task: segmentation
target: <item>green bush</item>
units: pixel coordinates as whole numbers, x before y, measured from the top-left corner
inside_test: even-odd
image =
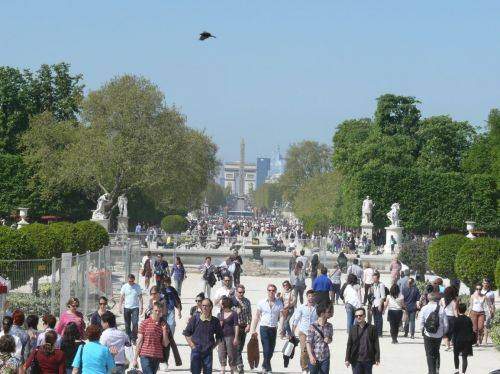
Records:
[[[164,231],[169,234],[174,233],[180,233],[187,230],[188,226],[188,222],[187,219],[179,215],[168,215],[163,218],[161,222],[161,226]]]
[[[41,316],[45,314],[50,314],[50,301],[51,303],[50,295],[42,294],[38,296],[34,294],[30,294],[15,292],[9,292],[7,296],[7,300],[9,303],[9,309],[12,311],[16,309],[20,309],[24,311],[25,315],[34,314]],[[55,303],[56,311],[58,306],[58,298]]]
[[[492,238],[483,237],[467,241],[460,249],[455,260],[455,272],[458,278],[470,288],[474,287],[474,285],[481,282],[484,276],[492,280],[492,288],[496,290],[495,279],[495,269],[497,260],[500,256],[500,241]]]
[[[5,260],[11,260],[20,259],[22,260],[35,258],[36,254],[36,248],[34,244],[30,239],[26,233],[20,230],[13,229],[6,227],[0,226],[0,259]]]
[[[407,242],[403,242],[398,256],[398,259],[412,270],[417,271],[420,275],[424,275],[427,269],[427,260],[428,244],[420,240],[412,240]]]
[[[494,280],[495,278],[495,283],[497,286],[497,288],[499,284],[500,286],[500,256],[497,261],[495,271],[495,275]],[[500,313],[497,314],[500,315]]]
[[[62,243],[54,233],[52,230],[50,230],[48,225],[38,223],[34,223],[23,227],[20,231],[26,234],[33,243],[36,249],[36,257],[40,259],[48,259],[53,257],[57,257],[62,251]]]
[[[99,224],[93,221],[88,220],[77,222],[75,225],[78,231],[78,240],[82,246],[81,252],[92,251],[90,252],[96,251],[109,244],[109,236],[105,228]]]
[[[429,269],[439,276],[450,279],[456,278],[455,271],[455,259],[459,249],[469,240],[465,236],[458,234],[450,234],[441,236],[436,239],[430,244],[428,252],[428,261]]]
[[[85,253],[82,243],[80,242],[79,231],[74,224],[67,222],[58,222],[56,223],[52,223],[48,226],[50,231],[52,232],[60,243],[61,244],[60,248],[62,252],[70,252],[74,254],[79,253]],[[59,257],[60,253],[54,256]]]

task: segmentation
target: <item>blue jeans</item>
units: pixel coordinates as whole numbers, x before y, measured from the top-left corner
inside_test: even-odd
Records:
[[[124,308],[124,312],[125,330],[127,335],[132,342],[135,343],[137,338],[138,325],[139,315],[139,308],[131,308],[133,309]]]
[[[203,352],[198,349],[200,348],[194,348],[191,352],[191,366],[190,364],[191,373],[195,374],[199,374],[203,371],[204,374],[212,374],[212,364],[213,360],[212,349]]]
[[[347,332],[349,335],[350,330],[354,324],[355,320],[354,313],[355,315],[355,309],[352,305],[347,303],[346,305],[345,303],[346,314],[347,320],[347,324],[346,329],[347,327]]]
[[[408,312],[408,318],[406,322],[405,320],[404,327],[404,331],[405,335],[408,335],[408,332],[410,332],[410,335],[413,336],[415,335],[415,325],[416,311],[411,311],[413,312]]]
[[[313,366],[310,362],[309,364],[309,370],[310,374],[329,374],[330,358],[329,356],[328,358],[322,361],[317,361],[316,365]]]
[[[261,342],[263,349],[263,359],[262,368],[268,371],[272,371],[271,366],[271,360],[275,349],[276,341],[277,329],[272,327],[264,326],[260,326],[260,332]]]
[[[366,362],[356,362],[356,363],[352,365],[352,368],[353,374],[372,374],[372,368],[374,363],[370,361]]]
[[[141,355],[140,360],[142,371],[143,374],[155,374],[158,370],[160,362],[160,359],[156,358],[142,356]]]
[[[383,326],[383,318],[382,314],[379,310],[378,307],[372,307],[372,311],[374,324],[376,328],[378,336],[382,336]]]

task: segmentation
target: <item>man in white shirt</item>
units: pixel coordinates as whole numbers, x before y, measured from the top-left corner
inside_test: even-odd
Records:
[[[143,306],[142,289],[135,281],[135,276],[131,273],[128,277],[128,282],[122,286],[120,293],[121,294],[119,306],[119,310],[123,310],[126,332],[132,342],[135,343],[137,336],[139,316],[143,311]]]
[[[223,278],[223,284],[221,288],[217,289],[217,290],[214,295],[214,305],[219,305],[223,297],[224,296],[229,297],[234,295],[234,289],[231,284],[231,279],[228,275]]]
[[[428,304],[421,309],[419,316],[420,325],[423,331],[424,345],[426,355],[429,374],[436,374],[439,372],[440,360],[440,351],[439,353],[442,338],[448,329],[448,321],[446,317],[444,309],[439,306],[438,301],[435,294],[428,294]],[[428,332],[426,326],[426,322],[431,314],[437,311],[438,313],[438,321],[439,325],[436,332]]]
[[[302,272],[305,272],[309,264],[308,258],[305,256],[305,252],[303,249],[300,251],[300,255],[301,256],[297,257],[296,262],[302,262],[303,266],[302,268]]]
[[[262,300],[258,303],[257,310],[253,318],[251,330],[252,334],[256,334],[256,328],[260,321],[260,334],[263,351],[263,363],[262,365],[263,373],[268,373],[272,372],[271,365],[271,361],[274,351],[276,343],[277,328],[280,314],[283,309],[283,304],[280,300],[276,298],[277,287],[273,284],[269,284],[267,287],[268,298]]]
[[[114,373],[119,374],[124,374],[126,366],[125,347],[130,347],[130,341],[128,336],[122,331],[116,328],[116,317],[112,312],[106,311],[101,317],[101,323],[104,330],[99,341],[101,345],[108,347],[115,361],[115,369]]]
[[[298,326],[299,332],[299,337],[301,350],[300,361],[301,366],[303,373],[307,373],[308,366],[309,362],[306,341],[307,336],[310,325],[316,321],[317,321],[318,317],[314,303],[314,291],[310,289],[306,293],[307,302],[296,308],[296,309],[291,319],[292,321],[292,332],[294,333]]]
[[[386,296],[385,290],[385,286],[380,280],[380,273],[377,271],[375,271],[372,276],[373,282],[369,291],[368,301],[371,305],[370,310],[373,317],[373,321],[377,331],[378,336],[381,337],[383,329],[383,306]]]

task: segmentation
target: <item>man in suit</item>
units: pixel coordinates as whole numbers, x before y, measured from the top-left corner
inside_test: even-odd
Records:
[[[350,330],[347,344],[345,360],[346,366],[352,365],[353,374],[371,374],[373,365],[378,365],[380,361],[380,350],[378,336],[376,327],[366,322],[366,314],[364,308],[357,308],[355,312],[356,325]]]

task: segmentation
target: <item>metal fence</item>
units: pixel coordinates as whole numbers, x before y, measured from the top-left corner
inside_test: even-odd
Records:
[[[57,315],[66,308],[66,300],[61,300],[60,296],[61,284],[61,259],[54,258],[50,259],[22,260],[0,260],[0,282],[7,285],[8,293],[0,293],[0,315],[18,308],[22,309],[27,314],[33,314],[42,315],[48,313]],[[112,285],[113,269],[111,265],[110,247],[105,247],[100,250],[72,256],[70,278],[62,281],[69,282],[70,295],[80,299],[80,309],[85,315],[97,309],[99,296],[105,296],[109,299],[113,299],[113,289]],[[2,291],[6,291],[3,287]]]

